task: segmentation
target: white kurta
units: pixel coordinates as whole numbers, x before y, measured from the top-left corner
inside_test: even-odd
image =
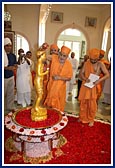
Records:
[[[77,59],[73,58],[74,59],[70,58],[69,61],[71,62],[73,71],[73,77],[71,79],[70,83],[74,84],[76,81],[75,82],[75,77],[78,67],[79,63],[78,63]]]
[[[111,71],[110,74],[109,78],[106,79],[104,83],[103,90],[104,97],[103,102],[109,104],[111,104]]]
[[[22,104],[23,107],[27,106],[25,105],[30,105],[31,103],[31,85],[30,76],[31,74],[30,69],[30,65],[28,65],[26,61],[25,62],[19,65],[18,64],[17,75],[16,80],[17,96],[17,100],[18,104]]]
[[[73,86],[76,82],[75,78],[78,67],[79,63],[78,63],[77,59],[73,58],[74,59],[70,58],[69,61],[70,61],[72,65],[73,75],[71,79],[71,80],[66,82],[66,101],[68,98],[68,93],[71,93],[73,89]]]
[[[5,49],[4,52],[4,67],[8,66],[8,59]]]
[[[103,89],[103,93],[111,94],[111,72],[109,78],[106,79],[104,83]]]
[[[17,91],[21,93],[30,92],[31,92],[30,81],[30,73],[31,75],[30,70],[30,65],[28,65],[26,61],[22,64],[18,65],[17,71],[17,75],[16,82]]]

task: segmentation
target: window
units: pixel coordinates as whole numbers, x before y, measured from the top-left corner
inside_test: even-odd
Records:
[[[82,41],[86,41],[85,37],[84,37],[83,33],[76,29],[68,28],[70,29],[67,29],[62,32],[61,33],[58,38],[57,43],[58,47],[60,48],[64,45],[70,48],[71,50],[71,52],[75,52],[75,57],[79,62],[80,57],[82,57],[81,53]],[[86,48],[86,44],[84,50],[84,54],[85,56]]]
[[[81,32],[75,29],[72,29],[70,28],[65,30],[60,34],[64,35],[77,36],[81,36]]]
[[[79,42],[73,42],[72,47],[73,51],[75,52],[75,56],[78,61],[79,61],[79,57],[81,53],[80,51],[81,47],[81,43]]]
[[[45,23],[40,23],[39,30],[39,43],[40,47],[44,42],[45,40]]]
[[[111,47],[108,54],[108,60],[111,61],[112,52]]]
[[[102,44],[102,48],[105,52],[106,50],[108,37],[108,31],[104,31],[103,40]]]
[[[29,50],[29,44],[25,37],[24,37],[21,35],[17,34],[16,37],[17,50],[16,55],[17,53],[17,59],[18,57],[18,51],[21,47],[23,49],[25,53]]]
[[[62,41],[58,40],[57,44],[60,49],[63,45],[64,45],[70,48],[71,50],[71,52],[75,52],[75,57],[79,62],[80,50],[81,46],[80,42],[66,41]]]

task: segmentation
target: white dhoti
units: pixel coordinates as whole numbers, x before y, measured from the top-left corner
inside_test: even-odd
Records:
[[[27,62],[22,63],[24,64],[18,65],[17,74],[16,82],[17,94],[17,102],[18,104],[22,104],[23,107],[27,106],[25,105],[30,105],[31,103],[31,86],[30,77],[31,73],[30,71],[30,67],[27,63]]]

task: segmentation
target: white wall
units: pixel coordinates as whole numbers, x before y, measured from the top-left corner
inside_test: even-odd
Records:
[[[46,41],[51,44],[51,43],[55,42],[55,38],[58,32],[62,29],[67,25],[72,25],[73,21],[75,23],[76,27],[81,28],[88,37],[89,41],[88,47],[91,48],[95,47],[100,48],[101,48],[101,44],[102,40],[103,30],[105,22],[111,14],[110,11],[110,5],[104,6],[103,5],[99,6],[94,4],[95,5],[90,5],[66,4],[53,4],[51,10],[52,11],[61,12],[63,12],[64,15],[63,20],[63,24],[59,23],[52,23],[51,20],[51,11],[48,19],[46,25]],[[85,27],[85,18],[86,16],[91,17],[96,17],[97,19],[97,24],[96,28],[90,27]]]
[[[111,14],[110,9],[110,5],[102,6],[104,5],[87,5],[81,4],[83,5],[73,4],[56,4],[58,5],[53,4],[51,9],[50,14],[46,23],[46,37],[45,41],[50,44],[52,44],[56,39],[57,34],[65,27],[68,25],[72,25],[73,21],[75,24],[76,28],[78,28],[84,32],[88,41],[89,48],[95,47],[100,48],[101,48],[102,38],[104,25],[106,21],[110,16]],[[21,34],[26,37],[29,42],[30,46],[30,49],[35,56],[36,52],[36,51],[38,47],[39,29],[39,21],[40,5],[38,4],[8,4],[7,6],[7,10],[11,13],[12,17],[12,30],[17,32]],[[63,12],[64,16],[63,20],[63,24],[56,23],[52,23],[51,20],[51,11]],[[85,17],[87,16],[92,17],[96,17],[97,19],[97,27],[95,28],[89,27],[85,27]]]
[[[38,38],[39,23],[39,19],[40,5],[36,4],[32,5],[34,4],[8,4],[7,7],[7,9],[10,13],[12,17],[12,31],[13,31],[17,32],[21,34],[25,37],[26,37],[29,42],[30,46],[30,50],[31,50],[33,54],[36,54],[36,51],[38,47],[38,40],[39,36]]]

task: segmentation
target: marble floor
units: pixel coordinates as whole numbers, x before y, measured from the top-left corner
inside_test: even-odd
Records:
[[[76,98],[75,100],[75,96],[77,95],[77,83],[76,86],[75,84],[72,92],[72,95],[68,96],[67,102],[66,100],[65,110],[64,110],[66,114],[70,115],[74,115],[79,116],[79,102]],[[111,105],[102,104],[102,102],[103,96],[102,96],[99,101],[97,113],[96,111],[96,119],[98,119],[109,122],[110,124],[111,122]],[[32,93],[32,98],[34,102],[35,99],[35,90],[33,90]],[[17,106],[17,104],[15,101],[15,107],[16,109],[20,109],[22,108],[21,106]],[[7,113],[7,111],[5,111],[5,116]]]
[[[75,100],[75,96],[77,95],[77,85],[74,85],[73,92],[72,90],[72,95],[68,96],[68,98],[66,102],[65,111],[68,115],[69,114],[79,116],[79,102],[76,98]],[[99,101],[98,108],[98,109],[96,113],[96,119],[98,119],[109,122],[110,124],[111,122],[111,105],[104,104],[102,103],[103,97],[103,95],[102,95]]]

